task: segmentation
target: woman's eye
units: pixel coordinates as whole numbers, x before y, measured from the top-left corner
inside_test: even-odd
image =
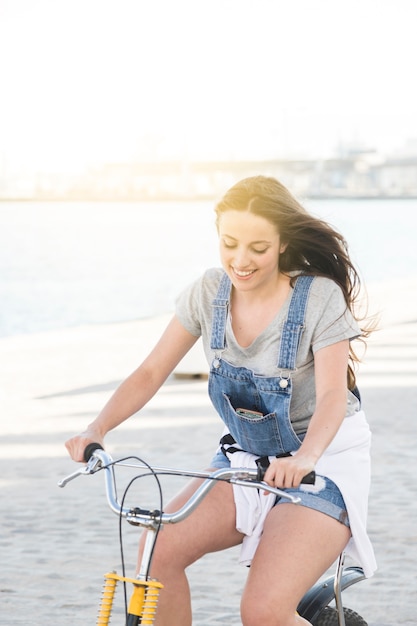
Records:
[[[222,245],[227,249],[234,249],[238,247],[236,243],[227,242],[223,240]],[[268,248],[256,249],[258,248],[251,248],[250,251],[256,254],[264,254],[267,252]]]

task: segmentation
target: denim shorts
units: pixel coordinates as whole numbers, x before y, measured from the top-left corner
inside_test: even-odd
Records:
[[[316,480],[314,485],[302,484],[296,488],[284,489],[283,491],[300,498],[299,506],[304,506],[319,511],[328,515],[348,527],[350,527],[348,515],[344,500],[339,488],[332,480],[324,476],[316,475]],[[217,468],[226,468],[230,467],[230,462],[220,450],[211,461],[210,467]],[[275,505],[278,505],[290,502],[284,498],[278,498]]]

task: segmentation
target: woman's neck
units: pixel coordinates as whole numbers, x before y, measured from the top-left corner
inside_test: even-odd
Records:
[[[289,277],[279,273],[275,286],[269,285],[264,289],[249,291],[243,291],[232,288],[230,313],[231,317],[232,328],[236,339],[241,347],[248,347],[270,324],[277,315],[286,301],[291,289]]]

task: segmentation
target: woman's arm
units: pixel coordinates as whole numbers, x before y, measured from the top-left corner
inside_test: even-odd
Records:
[[[315,370],[316,404],[315,410],[311,418],[305,438],[300,448],[294,456],[273,461],[267,471],[264,479],[270,484],[279,487],[287,487],[298,486],[303,476],[307,474],[314,469],[316,463],[336,434],[346,414],[347,392],[347,371],[349,352],[349,340],[344,340],[319,350],[315,353]]]
[[[95,420],[87,427],[86,431],[68,440],[65,445],[71,457],[76,461],[83,461],[83,455],[85,448],[89,443],[96,442],[102,445],[105,435],[143,407],[155,394],[180,361],[199,338],[190,334],[181,324],[175,316],[170,322],[157,344],[145,360],[116,390]]]

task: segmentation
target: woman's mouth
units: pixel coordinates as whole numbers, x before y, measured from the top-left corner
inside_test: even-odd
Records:
[[[233,273],[239,278],[243,279],[247,278],[253,274],[254,274],[256,270],[239,270],[233,267],[232,266]]]

